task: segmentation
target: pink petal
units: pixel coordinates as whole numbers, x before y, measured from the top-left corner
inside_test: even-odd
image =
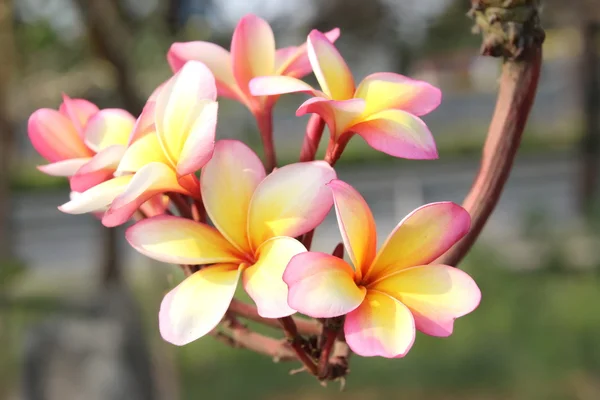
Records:
[[[176,167],[177,173],[181,176],[195,173],[203,167],[211,158],[214,150],[217,121],[218,106],[218,102],[212,102],[205,105],[193,125],[191,126],[189,135],[184,145],[179,157],[179,161]]]
[[[50,162],[55,162],[73,158],[83,158],[92,156],[93,152],[85,146],[77,131],[69,119],[57,111],[50,109],[39,109],[30,116],[28,123],[28,132],[29,138],[33,146],[39,154]]]
[[[348,128],[351,131],[359,134],[369,145],[375,149],[396,157],[411,159],[438,159],[438,154],[435,142],[431,133],[424,122],[419,118],[405,111],[390,109],[373,114],[366,119]]]
[[[354,272],[351,266],[341,259],[325,253],[313,252],[300,253],[292,258],[283,275],[283,279],[289,288],[288,303],[290,307],[306,315],[316,318],[329,318],[344,315],[357,308],[362,302],[366,293],[365,288],[357,286],[354,281]]]
[[[236,140],[221,140],[216,143],[212,159],[205,165],[201,172],[201,192],[204,204],[210,219],[218,230],[242,251],[250,253],[250,244],[248,238],[248,211],[252,197],[258,185],[266,176],[263,164],[256,154],[245,144]]]
[[[164,215],[169,205],[169,199],[165,194],[160,194],[151,198],[144,203],[140,207],[140,211],[148,218]]]
[[[106,148],[97,154],[77,171],[70,181],[72,191],[83,192],[92,187],[112,177],[121,159],[125,153],[127,147],[120,145],[114,145]]]
[[[203,62],[211,71],[215,77],[219,97],[225,97],[243,101],[244,95],[240,90],[236,82],[233,74],[232,61],[230,53],[222,47],[212,43],[200,41],[178,43],[172,44],[167,56],[168,61],[174,73],[179,71],[187,61],[193,60]]]
[[[344,330],[346,341],[353,352],[363,357],[380,356],[388,358],[397,358],[405,356],[413,345],[415,337],[415,323],[409,309],[397,300],[383,293],[369,290],[364,300],[360,306],[346,316]]]
[[[156,129],[154,120],[155,118],[155,109],[156,105],[155,101],[148,101],[144,107],[134,126],[130,137],[128,141],[128,146],[135,142],[135,141],[149,133],[154,133]]]
[[[471,312],[478,306],[481,298],[481,292],[471,277],[459,269],[443,265],[427,265],[400,270],[396,273],[383,278],[378,282],[369,286],[369,290],[373,289],[385,293],[401,302],[410,309],[414,317],[417,329],[422,332],[434,336],[444,337],[452,335],[454,320]]]
[[[362,196],[352,187],[348,184],[339,180],[334,180],[328,184],[333,193],[335,208],[338,222],[343,239],[345,247],[360,277],[367,272],[376,255],[377,238],[375,222],[373,216],[369,207]]]
[[[312,69],[308,56],[306,42],[300,46],[277,50],[276,55],[276,75],[284,75],[292,77],[301,78],[311,73]],[[339,28],[334,28],[324,34],[329,41],[333,43],[337,40],[340,34]]]
[[[334,100],[347,100],[352,98],[355,90],[355,84],[351,72],[346,63],[338,51],[329,39],[322,33],[314,29],[309,35],[307,40],[308,56],[310,63],[323,92],[330,98]]]
[[[388,274],[402,269],[430,263],[446,252],[470,230],[470,214],[460,206],[451,202],[439,202],[429,204],[416,209],[402,220],[388,237],[379,252],[369,273],[374,279],[378,279]]]
[[[342,101],[331,100],[320,97],[313,97],[302,104],[296,112],[296,116],[301,116],[310,113],[314,113],[320,115],[326,122],[331,133],[334,138],[339,138],[342,134],[346,133],[353,124],[362,114],[366,103],[361,99],[353,99]]]
[[[235,29],[231,44],[231,52],[233,67],[233,72],[238,85],[242,92],[249,96],[248,82],[254,77],[261,76],[272,75],[274,71],[275,57],[275,42],[272,30],[268,23],[264,20],[252,14],[248,14],[241,19]]]
[[[366,114],[370,114],[389,109],[399,109],[415,115],[420,116],[427,114],[437,108],[441,102],[442,94],[440,90],[426,82],[409,78],[399,74],[383,72],[384,73],[377,73],[367,76],[359,85],[354,96],[365,99],[367,105]]]
[[[160,306],[159,319],[160,332],[163,339],[173,344],[180,346],[187,344],[205,335],[214,329],[224,316],[235,293],[241,269],[235,264],[219,264],[204,268],[187,278],[165,296]]]
[[[266,318],[280,318],[294,314],[295,310],[288,305],[288,288],[282,278],[285,269],[289,262],[295,255],[306,252],[306,248],[297,240],[289,237],[275,237],[262,244],[256,252],[256,262],[243,272],[243,284],[246,291],[256,304],[259,315]]]
[[[321,223],[331,208],[333,203],[332,195],[326,184],[336,177],[336,173],[330,165],[322,161],[290,164],[278,169],[265,178],[257,187],[249,206],[249,219],[248,229],[250,241],[252,248],[256,249],[267,240],[276,236],[285,236],[296,237],[313,229]]]
[[[241,262],[239,254],[229,242],[215,229],[207,225],[183,218],[166,215],[141,220],[126,231],[126,238],[130,245],[139,252],[151,258],[165,263],[197,265],[228,262],[237,263]]]
[[[311,86],[296,78],[284,76],[261,76],[252,79],[249,83],[249,90],[252,95],[257,96],[267,96],[298,92],[303,92],[310,93],[316,96],[318,92],[314,90]]]
[[[59,108],[59,112],[70,119],[81,138],[84,138],[84,129],[89,119],[100,110],[95,104],[94,104],[84,99],[71,99],[65,94],[63,94],[63,102]]]
[[[135,125],[136,119],[128,112],[121,109],[104,109],[95,114],[88,122],[85,129],[85,142],[90,149],[99,152],[110,146],[117,145],[126,146]]]
[[[58,161],[53,163],[40,166],[37,167],[40,171],[48,175],[54,176],[69,177],[73,176],[82,166],[89,162],[90,158],[74,158],[72,159],[67,159],[62,161]]]

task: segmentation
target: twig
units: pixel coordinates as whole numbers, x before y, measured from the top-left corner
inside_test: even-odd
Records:
[[[310,118],[306,130],[306,134],[302,145],[300,157],[300,162],[305,162],[314,160],[320,143],[325,125],[325,121],[317,114],[313,114]]]
[[[254,113],[264,149],[265,163],[265,168],[268,173],[272,171],[277,165],[276,157],[273,139],[273,125],[272,106],[268,106],[263,110]]]
[[[282,326],[288,342],[294,351],[297,357],[309,373],[316,376],[318,375],[318,368],[311,356],[306,342],[300,335],[297,329],[296,325],[291,317],[285,317],[279,319]]]
[[[167,194],[170,199],[173,203],[177,209],[181,217],[189,219],[193,219],[193,215],[192,210],[187,197],[181,194],[177,193],[169,192]]]

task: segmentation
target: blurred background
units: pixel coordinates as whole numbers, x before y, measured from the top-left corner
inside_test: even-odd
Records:
[[[542,16],[547,35],[540,88],[516,164],[498,207],[478,243],[461,267],[473,275],[484,293],[480,309],[457,322],[454,336],[443,340],[419,335],[413,350],[403,360],[354,359],[344,394],[335,383],[324,390],[310,376],[287,374],[295,365],[281,365],[244,350],[233,350],[207,337],[180,349],[165,343],[159,338],[156,315],[162,295],[182,278],[178,270],[146,259],[127,247],[122,228],[108,230],[91,216],[62,215],[56,207],[68,200],[68,182],[43,175],[34,167],[42,162],[27,140],[27,118],[40,107],[58,108],[63,91],[71,97],[85,97],[102,107],[122,107],[137,113],[152,90],[171,75],[165,56],[172,41],[208,40],[227,47],[238,18],[251,11],[272,23],[279,47],[302,43],[310,29],[342,28],[337,45],[358,79],[377,71],[394,71],[432,82],[444,91],[443,105],[425,118],[437,141],[441,160],[420,162],[391,159],[354,139],[339,163],[339,176],[361,190],[375,214],[381,240],[411,209],[428,202],[442,200],[462,201],[476,173],[480,152],[494,107],[500,61],[478,56],[479,36],[471,35],[467,1],[443,0],[122,0],[0,0],[0,399],[44,400],[49,399],[342,399],[528,399],[600,399],[600,270],[598,192],[600,165],[600,7],[596,1],[546,1]],[[280,99],[275,114],[275,132],[280,162],[296,161],[307,119],[293,116],[304,96],[291,94]],[[218,136],[240,138],[258,149],[259,137],[249,112],[237,103],[221,100]],[[316,234],[316,249],[330,252],[340,239],[335,219],[331,214]]]

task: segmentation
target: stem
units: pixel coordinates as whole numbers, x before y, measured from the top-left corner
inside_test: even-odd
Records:
[[[306,130],[306,134],[302,146],[300,157],[300,162],[305,162],[314,160],[320,143],[325,125],[325,121],[317,114],[313,114],[310,118]]]
[[[322,347],[318,365],[318,378],[322,380],[326,379],[329,374],[329,361],[332,349],[335,343],[338,333],[337,331],[328,328],[324,328],[324,336],[325,340],[321,345]]]
[[[267,105],[265,108],[254,113],[264,149],[265,163],[265,168],[268,174],[277,166],[276,156],[273,139],[273,125],[272,106]]]
[[[352,135],[353,134],[347,133],[336,140],[333,138],[330,139],[324,160],[328,163],[333,167],[339,159],[344,150]]]
[[[480,8],[496,2],[490,1],[473,0],[473,9],[477,22],[484,33],[483,54],[501,55],[506,58],[503,66],[496,108],[490,125],[486,142],[484,146],[480,170],[462,206],[470,213],[472,219],[471,230],[466,236],[445,254],[436,260],[435,263],[455,266],[464,258],[481,232],[486,222],[497,204],[505,184],[509,176],[535,96],[541,69],[542,57],[541,45],[544,37],[539,22],[536,2],[519,2],[527,4],[517,6],[520,12],[522,7],[530,7],[530,13],[522,13],[529,17],[524,21],[502,21],[502,16],[490,15]],[[515,43],[522,43],[526,48],[516,47]],[[510,33],[502,31],[507,25]],[[514,35],[522,35],[515,39]]]
[[[189,219],[193,219],[193,215],[192,210],[187,198],[181,194],[171,192],[167,194],[170,199],[173,203],[177,209],[181,217]]]
[[[306,249],[310,251],[314,235],[315,230],[314,229],[310,231],[303,235],[302,234],[301,242],[306,248]]]
[[[299,334],[294,320],[290,317],[286,317],[278,319],[279,320],[290,345],[296,354],[299,360],[312,375],[318,375],[318,368],[311,356],[308,354],[306,341]]]

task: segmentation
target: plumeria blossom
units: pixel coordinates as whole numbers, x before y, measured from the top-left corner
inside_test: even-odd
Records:
[[[187,219],[171,216],[161,216],[140,221],[126,232],[127,240],[138,251],[156,260],[178,264],[205,265],[200,270],[187,278],[163,298],[159,316],[160,330],[164,339],[176,345],[184,345],[210,332],[222,319],[234,295],[240,276],[245,290],[255,302],[260,315],[267,318],[287,317],[295,312],[287,303],[287,288],[282,279],[283,272],[291,257],[306,251],[305,247],[294,238],[311,230],[321,223],[332,206],[333,199],[326,184],[336,177],[334,170],[324,161],[291,164],[278,169],[267,176],[263,165],[257,155],[243,143],[235,140],[223,140],[216,143],[214,155],[201,171],[201,190],[203,202],[214,227]]]
[[[91,188],[59,208],[66,213],[78,214],[97,211],[106,208],[102,221],[105,226],[115,226],[126,222],[141,205],[158,194],[170,192],[178,193],[199,199],[199,183],[195,174],[211,158],[214,147],[218,104],[215,100],[217,95],[214,77],[208,68],[202,63],[193,61],[189,63],[170,79],[149,101],[137,122],[133,131],[133,138],[118,166],[114,178]]]
[[[450,202],[432,203],[416,209],[403,220],[388,237],[380,250],[376,251],[376,227],[370,209],[358,192],[349,185],[335,179],[328,186],[332,189],[337,217],[344,244],[355,268],[341,259],[324,253],[306,252],[295,256],[285,270],[283,278],[289,288],[289,306],[304,314],[317,318],[329,318],[345,315],[344,332],[347,343],[354,352],[362,356],[402,357],[410,350],[415,338],[415,329],[432,336],[445,337],[452,333],[454,320],[472,311],[478,306],[481,294],[473,279],[463,271],[449,266],[430,264],[466,234],[470,225],[470,216],[462,207]]]
[[[112,177],[125,151],[127,143],[136,119],[123,109],[109,109],[99,110],[97,106],[85,99],[72,99],[63,94],[63,101],[58,111],[46,108],[37,110],[29,117],[28,132],[31,142],[40,155],[51,163],[38,167],[41,171],[49,175],[70,177],[71,189],[77,192],[84,191]]]
[[[433,137],[424,122],[419,118],[435,109],[441,103],[441,91],[425,82],[416,80],[394,73],[377,73],[367,76],[357,87],[349,68],[340,54],[329,39],[319,31],[313,30],[307,38],[308,58],[321,88],[316,90],[301,80],[288,76],[268,76],[253,78],[250,83],[250,92],[256,96],[265,96],[296,92],[306,92],[315,96],[301,105],[295,115],[301,116],[307,113],[319,114],[326,122],[334,141],[341,144],[346,142],[352,134],[358,134],[373,148],[393,156],[411,159],[436,159],[438,155]]]
[[[248,84],[252,78],[265,75],[271,75],[301,78],[309,74],[311,70],[305,45],[287,47],[279,49],[275,49],[275,41],[272,29],[266,21],[254,15],[250,14],[241,18],[234,31],[229,52],[218,45],[209,42],[197,41],[173,44],[168,53],[168,61],[174,72],[180,70],[187,61],[192,60],[202,61],[210,68],[216,78],[219,96],[230,98],[240,102],[250,109],[255,115],[262,113],[268,108],[272,106],[272,102],[268,102],[266,97],[253,97],[248,88]],[[333,43],[339,36],[339,29],[335,28],[324,35]]]

